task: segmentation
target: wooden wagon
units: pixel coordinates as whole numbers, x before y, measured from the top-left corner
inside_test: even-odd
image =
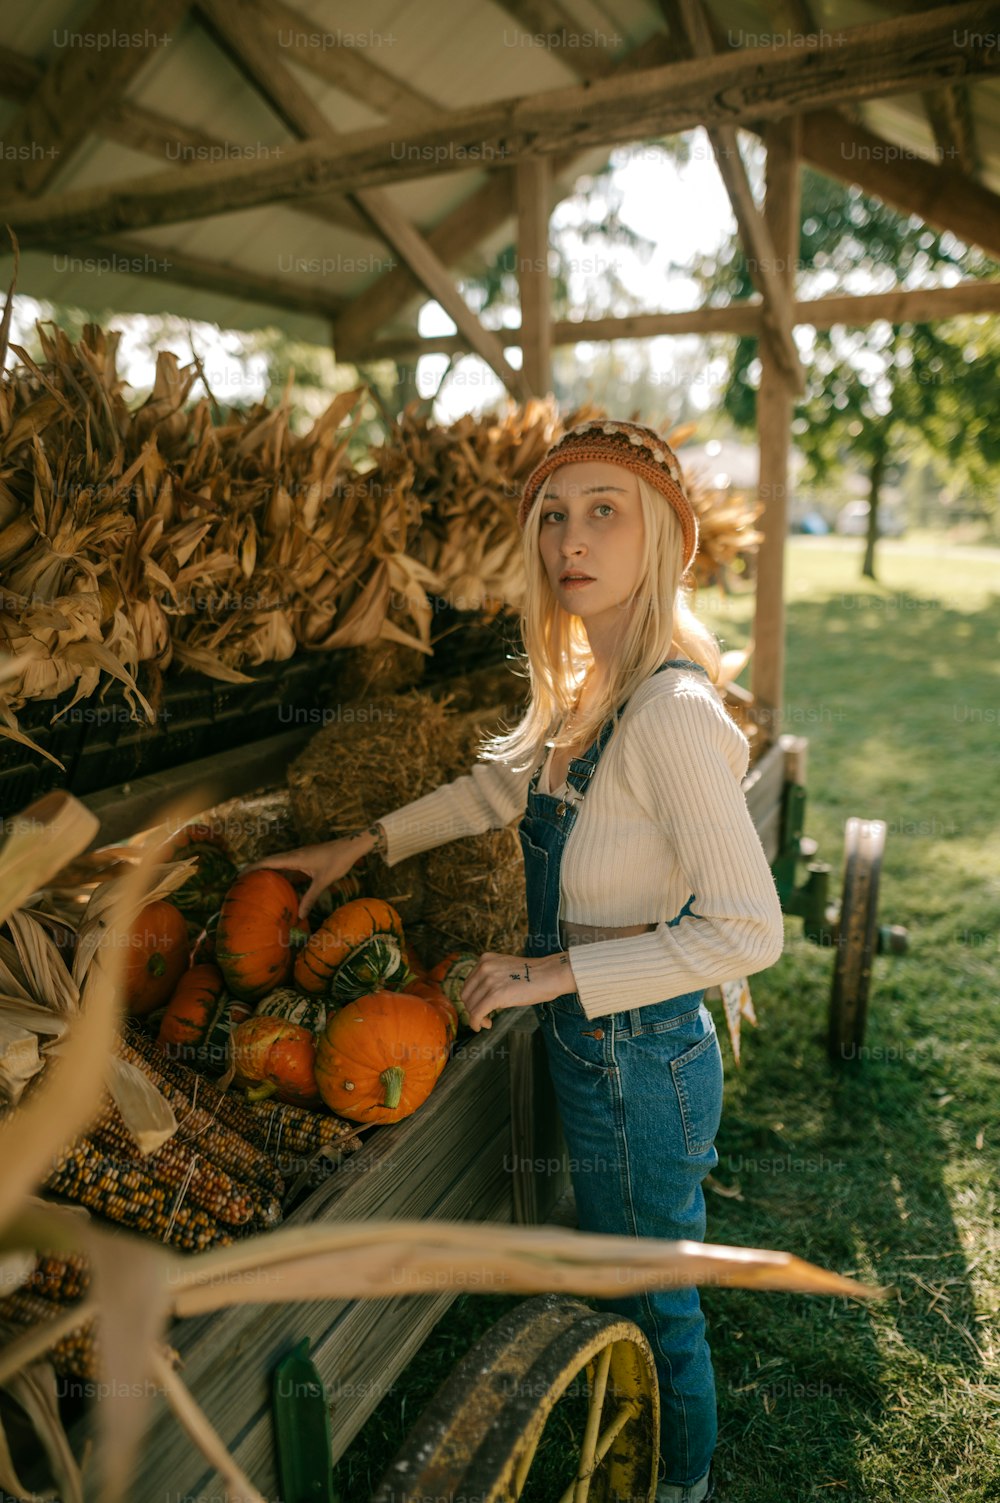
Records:
[[[461,1220],[519,1225],[577,1225],[572,1187],[542,1039],[532,1010],[500,1013],[492,1029],[462,1036],[438,1086],[418,1112],[397,1124],[379,1127],[287,1216],[287,1225],[376,1219]],[[300,1350],[306,1350],[330,1417],[330,1461],[339,1458],[460,1291],[449,1284],[405,1298],[354,1299],[293,1306],[244,1306],[179,1323],[171,1338],[182,1359],[185,1381],[237,1461],[266,1495],[283,1496],[275,1429],[274,1378],[282,1363],[301,1370]],[[630,1324],[554,1297],[528,1302],[493,1331],[475,1360],[530,1361],[538,1377],[538,1332],[552,1367],[549,1404],[586,1365],[592,1377],[599,1352],[615,1354],[619,1383],[637,1384],[636,1406],[649,1414],[651,1354]],[[814,862],[804,885],[795,886],[796,860],[811,847],[802,838],[806,742],[785,735],[759,756],[743,781],[748,808],[778,881],[786,911],[800,912],[812,937],[830,943],[835,937],[822,864]],[[185,788],[210,789],[212,804],[279,790],[288,759],[305,740],[302,730],[256,742],[238,760],[225,752],[83,798],[102,821],[101,843],[128,838]],[[133,1496],[158,1497],[165,1489],[190,1500],[217,1497],[220,1480],[159,1399]],[[512,1468],[520,1431],[515,1425],[505,1444],[488,1452],[496,1478]],[[444,1446],[450,1399],[443,1395],[444,1408],[423,1423]],[[869,922],[857,959],[866,978],[878,934]],[[841,993],[847,998],[859,972],[844,960]],[[643,1448],[630,1439],[627,1454],[632,1467],[643,1465]]]

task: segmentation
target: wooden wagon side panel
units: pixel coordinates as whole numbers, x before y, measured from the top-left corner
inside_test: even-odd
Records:
[[[266,1496],[277,1488],[271,1409],[273,1369],[303,1337],[308,1337],[330,1399],[335,1456],[341,1454],[461,1289],[450,1288],[373,1301],[344,1300],[288,1305],[250,1305],[179,1323],[170,1337],[182,1357],[184,1379],[229,1448]],[[524,1150],[511,1139],[511,1050],[507,1036],[524,1022],[514,1010],[500,1014],[491,1030],[469,1038],[454,1056],[426,1104],[408,1120],[375,1130],[364,1146],[289,1216],[286,1226],[378,1218],[514,1222],[513,1168]],[[173,1495],[195,1499],[221,1496],[221,1485],[159,1398],[130,1496],[137,1500],[161,1495],[168,1482]],[[531,1152],[547,1159],[562,1152],[561,1144],[536,1139]]]

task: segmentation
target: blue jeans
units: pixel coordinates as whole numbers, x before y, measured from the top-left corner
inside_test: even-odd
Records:
[[[581,1230],[635,1237],[704,1241],[707,1214],[701,1180],[719,1163],[714,1143],[723,1110],[723,1065],[714,1022],[700,990],[628,1011],[588,1020],[574,991],[536,1007],[566,1142]],[[684,1487],[700,1480],[708,1470],[717,1439],[716,1389],[698,1290],[694,1286],[642,1292],[622,1298],[595,1300],[596,1305],[635,1321],[650,1341],[658,1373],[661,1403],[661,1449],[666,1482]]]

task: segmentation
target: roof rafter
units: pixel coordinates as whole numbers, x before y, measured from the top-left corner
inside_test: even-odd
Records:
[[[238,144],[125,99],[116,99],[94,124],[94,133],[98,136],[135,151],[144,153],[160,161],[173,160],[188,164],[201,160],[221,160]],[[30,96],[43,74],[43,67],[32,59],[0,44],[0,96],[22,102]],[[296,205],[296,212],[315,219],[365,233],[367,226],[361,215],[342,197],[311,198]]]
[[[768,224],[754,200],[746,168],[740,153],[736,128],[726,123],[706,128],[720,174],[732,207],[751,280],[764,299],[764,320],[771,334],[773,350],[787,378],[800,394],[805,391],[805,376],[793,335],[792,294],[789,290],[788,268],[779,261]],[[715,42],[700,0],[676,0],[676,9],[686,42],[694,55],[707,58],[715,54]]]
[[[447,265],[454,265],[509,220],[515,211],[515,176],[508,168],[494,171],[483,187],[449,213],[428,235],[428,243]],[[336,325],[336,349],[347,359],[363,352],[372,335],[400,314],[422,289],[404,264],[386,272],[357,296]],[[662,34],[655,34],[612,67],[615,74],[623,77],[641,68],[661,66],[678,58],[673,47]],[[553,182],[581,159],[577,152],[557,154],[553,161]]]
[[[207,18],[214,34],[266,100],[296,134],[307,139],[336,138],[337,131],[273,51],[273,44],[252,0],[244,0],[237,24],[228,0],[199,0],[199,13]],[[477,352],[515,395],[524,400],[531,395],[524,373],[510,365],[496,336],[484,328],[466,303],[445,266],[438,259],[417,230],[404,217],[382,190],[368,189],[352,195],[362,212],[368,217],[391,247],[404,259],[432,297],[437,299]]]
[[[508,165],[521,156],[630,141],[646,135],[681,131],[697,125],[773,119],[802,109],[928,87],[949,78],[988,73],[999,61],[996,50],[980,48],[974,40],[976,26],[989,26],[997,5],[977,0],[921,14],[844,30],[804,56],[800,47],[757,48],[669,65],[595,83],[455,112],[439,125],[402,142],[396,127],[351,133],[333,141],[309,141],[288,147],[280,162],[260,161],[200,165],[37,201],[6,202],[0,209],[26,246],[41,230],[66,236],[114,233],[334,191],[349,191],[427,176],[498,158]],[[955,42],[961,24],[966,25],[964,46]]]
[[[137,74],[156,47],[167,45],[190,0],[145,0],[140,12],[141,30],[134,30],[137,19],[134,0],[96,0],[77,31],[64,33],[68,38],[45,68],[18,116],[4,129],[4,151],[0,166],[0,196],[39,194],[90,136],[98,119]]]

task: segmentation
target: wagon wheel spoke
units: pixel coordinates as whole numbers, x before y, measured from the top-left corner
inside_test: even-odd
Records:
[[[613,1314],[594,1311],[580,1301],[563,1295],[544,1295],[522,1302],[479,1340],[438,1391],[384,1476],[372,1503],[412,1503],[429,1496],[441,1502],[474,1495],[481,1503],[509,1503],[518,1499],[558,1499],[558,1503],[610,1503],[615,1498],[651,1499],[655,1490],[659,1434],[659,1399],[652,1353],[644,1335],[632,1322]],[[578,1439],[572,1480],[565,1487],[566,1457],[543,1442],[550,1419],[575,1379],[585,1372],[588,1380],[587,1409],[582,1419],[564,1407],[560,1413]]]

